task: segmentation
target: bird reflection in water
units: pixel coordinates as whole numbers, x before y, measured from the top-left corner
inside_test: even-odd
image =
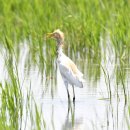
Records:
[[[79,130],[79,128],[82,124],[82,118],[77,118],[76,120],[75,115],[75,102],[72,102],[68,101],[68,109],[65,121],[62,127],[62,130]]]

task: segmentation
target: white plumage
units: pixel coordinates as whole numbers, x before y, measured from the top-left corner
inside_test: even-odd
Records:
[[[70,99],[69,93],[68,90],[68,84],[72,85],[73,89],[73,101],[75,101],[75,97],[74,86],[80,87],[81,88],[83,87],[83,83],[84,79],[83,78],[83,74],[79,71],[77,67],[72,60],[63,53],[62,49],[64,42],[64,36],[63,32],[62,32],[58,29],[56,30],[52,33],[49,33],[47,37],[52,37],[56,39],[57,43],[57,50],[58,56],[57,61],[61,75],[62,77],[67,90],[68,98]]]
[[[59,55],[57,61],[59,66],[60,72],[63,78],[64,82],[68,82],[69,84],[74,85],[78,87],[82,87],[81,88],[83,87],[82,80],[83,82],[82,76],[83,78],[83,75],[77,68],[71,59],[70,59],[65,55],[62,53],[61,55],[60,53],[60,57]],[[75,68],[75,72],[74,70]]]

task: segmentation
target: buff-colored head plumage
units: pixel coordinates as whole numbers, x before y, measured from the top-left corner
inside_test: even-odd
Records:
[[[48,33],[47,36],[49,38],[53,38],[57,40],[59,42],[63,42],[64,40],[64,34],[60,29],[56,29],[53,33]]]

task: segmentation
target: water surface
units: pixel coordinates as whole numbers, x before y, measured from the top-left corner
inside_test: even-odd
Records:
[[[69,54],[69,48],[66,52],[77,65],[79,69],[83,72],[85,81],[83,88],[75,87],[76,100],[74,104],[72,101],[69,104],[67,97],[66,89],[64,85],[63,81],[58,68],[56,64],[56,56],[52,57],[52,61],[49,68],[48,65],[44,65],[37,50],[33,52],[30,48],[28,41],[22,42],[14,49],[15,53],[11,55],[14,68],[17,66],[21,89],[23,96],[23,112],[21,129],[24,130],[34,129],[36,128],[35,124],[30,115],[34,116],[35,107],[33,103],[30,103],[34,100],[42,114],[42,123],[40,124],[42,129],[51,130],[98,130],[126,130],[129,128],[128,103],[128,98],[126,102],[125,96],[129,96],[130,71],[130,67],[128,63],[121,64],[120,60],[115,56],[115,52],[111,43],[109,39],[104,48],[104,42],[101,39],[101,54],[95,61],[91,58],[85,56],[81,58],[80,54],[75,53]],[[0,74],[0,81],[3,85],[4,82],[9,80],[9,72],[7,68],[8,60],[7,58],[9,53],[4,47],[1,47],[0,59],[0,67],[1,65]],[[48,56],[45,51],[47,46],[42,47],[44,57],[46,54],[46,61],[49,61]],[[29,108],[27,111],[27,101],[28,103],[27,95],[29,91],[31,98],[29,101]],[[72,98],[72,89],[70,85],[69,90]],[[124,94],[123,84],[125,87],[125,92]],[[86,50],[86,56],[88,53]]]

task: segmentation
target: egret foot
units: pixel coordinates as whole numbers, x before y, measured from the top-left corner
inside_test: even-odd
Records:
[[[73,92],[73,102],[75,102],[75,95],[74,86],[72,84]]]

